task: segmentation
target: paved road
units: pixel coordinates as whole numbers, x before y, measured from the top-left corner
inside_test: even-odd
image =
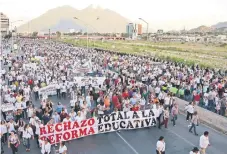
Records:
[[[203,125],[200,125],[197,129],[199,136],[196,136],[188,132],[188,123],[185,119],[185,116],[181,115],[178,118],[176,126],[174,127],[169,123],[169,129],[162,128],[161,130],[155,127],[149,128],[138,129],[136,130],[122,131],[119,133],[115,132],[97,135],[87,137],[72,141],[70,144],[67,144],[68,150],[68,154],[149,154],[147,153],[154,154],[155,152],[156,142],[160,136],[164,136],[166,144],[166,154],[188,154],[191,149],[195,146],[199,146],[199,137],[205,131],[210,131],[210,138],[211,146],[207,151],[208,154],[226,154],[227,148],[227,136],[219,133],[210,128]],[[37,148],[36,144],[33,140],[31,143],[31,154],[40,154],[40,149]],[[26,153],[24,146],[20,145],[18,154]],[[4,145],[5,154],[11,154],[11,150]],[[59,100],[54,96],[49,98],[56,104]],[[63,104],[69,106],[69,100],[60,100]],[[40,106],[39,101],[33,101],[36,107]],[[55,154],[54,146],[51,154]]]
[[[175,127],[173,127],[170,122],[168,130],[164,128],[160,129],[155,127],[149,128],[145,128],[136,130],[122,131],[120,133],[116,133],[116,132],[97,135],[87,137],[72,141],[70,144],[67,144],[68,150],[68,154],[130,154],[140,154],[155,153],[156,142],[160,136],[164,136],[166,143],[166,154],[188,154],[192,147],[199,145],[199,137],[192,134],[188,132],[188,123],[185,119],[186,116],[180,115],[178,119]],[[203,125],[197,127],[198,134],[201,135],[206,130],[210,132],[210,138],[211,146],[206,153],[210,154],[226,154],[227,148],[227,136],[219,133],[210,128]],[[37,148],[35,143],[36,142],[32,141],[31,150],[32,154],[40,154],[40,149]],[[25,148],[21,144],[20,146],[18,154],[21,154],[25,152]],[[12,152],[4,145],[5,154],[9,154]],[[60,100],[65,105],[69,104],[69,100]],[[55,97],[50,97],[55,103],[59,101]],[[34,101],[35,105],[39,106],[39,101]],[[55,153],[54,146],[52,154]]]

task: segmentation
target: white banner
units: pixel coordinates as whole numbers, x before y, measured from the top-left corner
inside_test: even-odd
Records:
[[[92,73],[92,64],[90,60],[89,61],[83,60],[81,63],[80,61],[75,63],[74,65],[73,72],[76,73]]]
[[[25,70],[29,70],[34,69],[34,71],[37,67],[36,68],[36,63],[30,63],[26,64],[23,64],[23,69]]]
[[[35,56],[35,60],[36,59],[40,61],[44,61],[43,62],[45,61],[45,57],[39,56]]]
[[[98,85],[103,85],[104,82],[106,78],[104,77],[74,77],[74,80],[76,84],[80,87],[83,86],[87,86],[92,85],[92,87],[96,87],[96,88],[100,86]]]
[[[41,128],[40,129],[40,136],[42,140],[46,138],[50,140],[51,144],[59,143],[61,141],[66,141],[97,134],[116,131],[121,130],[135,129],[156,126],[157,110],[151,110],[136,111],[132,111],[126,112],[127,111],[114,112],[109,115],[105,115],[101,117],[96,118],[96,117],[88,119],[81,121],[76,121],[72,122],[72,121],[62,123],[54,124],[47,125]]]
[[[39,89],[39,95],[44,95],[48,96],[49,95],[56,95],[57,93],[56,88],[57,84],[51,84],[53,85],[49,85],[45,87]]]
[[[9,103],[5,104],[1,104],[2,113],[3,112],[5,112],[14,110],[15,108],[13,103]]]

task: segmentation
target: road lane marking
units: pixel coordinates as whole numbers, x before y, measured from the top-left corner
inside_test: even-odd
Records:
[[[167,129],[167,130],[181,139],[184,140],[184,141],[192,146],[196,147],[193,143],[188,140],[180,135],[169,129]]]
[[[117,131],[116,133],[128,146],[135,154],[139,154],[132,145],[129,144]]]

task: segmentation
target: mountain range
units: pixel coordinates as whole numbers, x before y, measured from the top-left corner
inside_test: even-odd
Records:
[[[56,32],[58,31],[63,32],[69,32],[71,28],[77,31],[89,32],[108,33],[126,33],[126,25],[131,22],[130,20],[113,11],[108,9],[104,9],[100,7],[94,7],[91,5],[81,10],[76,9],[70,6],[65,5],[65,6],[58,7],[50,10],[46,12],[40,16],[18,27],[18,32],[35,32],[33,31],[42,32],[49,32],[47,31]],[[221,22],[209,27],[207,26],[199,26],[188,31],[192,32],[211,32],[217,29],[221,30],[225,27],[227,27],[227,21],[225,22]],[[149,29],[149,31],[154,31],[153,29]],[[74,19],[75,16],[78,19]]]
[[[35,32],[33,31],[42,32],[48,32],[49,29],[53,32],[59,31],[64,32],[69,32],[69,29],[73,29],[76,31],[84,30],[88,29],[88,32],[97,32],[101,33],[112,32],[125,32],[126,30],[126,26],[130,21],[130,20],[111,10],[107,9],[102,9],[101,7],[97,7],[95,8],[91,5],[86,8],[81,10],[78,10],[70,6],[63,6],[52,9],[46,12],[40,16],[18,27],[18,32]],[[75,16],[78,19],[74,19]]]
[[[204,25],[200,26],[196,28],[194,28],[188,31],[192,33],[198,32],[202,33],[213,32],[225,32],[227,28],[227,22],[220,22],[214,25],[209,27]]]

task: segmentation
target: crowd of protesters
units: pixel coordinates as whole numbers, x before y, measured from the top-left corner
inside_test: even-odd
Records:
[[[157,127],[161,129],[163,124],[167,129],[169,121],[175,126],[179,110],[175,97],[180,97],[191,103],[185,108],[187,115],[186,120],[190,121],[190,126],[189,133],[193,130],[195,135],[198,135],[196,131],[196,125],[198,125],[198,115],[194,108],[195,105],[200,105],[223,116],[227,115],[226,108],[227,104],[226,99],[227,80],[220,71],[205,69],[201,69],[197,66],[190,67],[176,63],[163,61],[153,58],[129,55],[96,49],[77,48],[67,44],[42,40],[19,40],[20,55],[10,51],[10,45],[5,44],[2,48],[8,52],[2,55],[1,62],[3,65],[1,72],[1,91],[2,101],[5,105],[12,104],[15,108],[2,112],[3,117],[1,120],[1,139],[3,144],[8,142],[8,146],[12,149],[12,153],[16,154],[21,143],[26,147],[26,151],[30,152],[30,143],[31,139],[35,139],[37,143],[37,147],[41,149],[41,154],[49,154],[51,151],[51,146],[48,140],[42,142],[39,138],[39,128],[44,125],[70,121],[81,121],[87,118],[100,116],[117,111],[134,111],[143,110],[149,108],[156,108],[159,112],[157,119]],[[78,61],[82,64],[90,60],[92,63],[92,72],[79,73],[85,76],[101,76],[106,78],[105,82],[97,87],[92,87],[92,85],[84,85],[80,87],[76,84],[70,84],[74,82],[74,77],[79,75],[74,70]],[[56,90],[58,101],[54,103],[48,96],[39,93],[39,89],[52,84],[57,84]],[[60,142],[59,153],[63,154],[67,154],[67,148],[64,142]],[[61,100],[69,100],[67,105],[61,103]],[[173,87],[178,88],[175,93],[169,89]],[[35,104],[38,100],[39,105]],[[42,58],[36,59],[37,56]],[[160,141],[164,139],[160,137]]]

